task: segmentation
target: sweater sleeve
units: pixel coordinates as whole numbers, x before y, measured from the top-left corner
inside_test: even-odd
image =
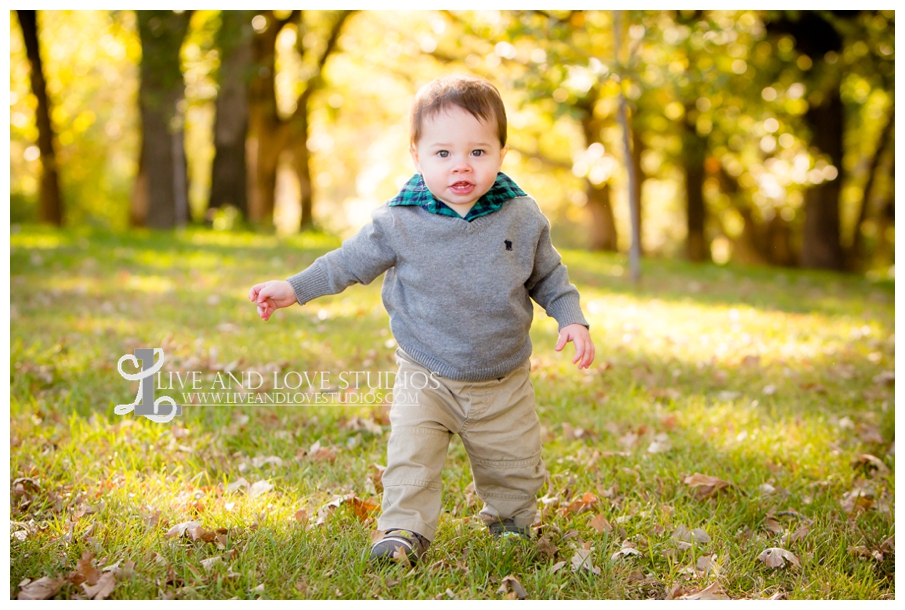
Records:
[[[560,329],[570,324],[579,324],[589,327],[580,307],[578,290],[569,280],[566,266],[562,264],[560,255],[553,245],[550,236],[550,224],[547,218],[540,213],[542,223],[535,254],[534,269],[526,284],[530,296],[544,308],[547,314],[557,320]]]
[[[343,242],[341,247],[322,256],[305,270],[286,279],[294,289],[299,304],[304,304],[320,296],[340,293],[350,285],[357,283],[366,285],[395,264],[395,254],[388,240],[389,234],[390,217],[388,208],[385,204],[372,213],[372,221],[363,227],[357,234]]]

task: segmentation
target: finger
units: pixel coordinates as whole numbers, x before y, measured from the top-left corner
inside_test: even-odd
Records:
[[[555,351],[561,351],[569,340],[566,332],[560,332],[557,343],[555,347]]]
[[[589,368],[593,362],[596,354],[595,349],[593,343],[589,342],[589,348],[590,349],[586,350],[588,358],[584,368]]]
[[[255,285],[250,289],[249,294],[250,300],[257,301],[258,295],[260,291],[266,284],[260,283]]]
[[[575,356],[572,360],[572,364],[574,364],[580,360],[584,354],[584,341],[579,337],[575,337],[572,341],[575,345]]]

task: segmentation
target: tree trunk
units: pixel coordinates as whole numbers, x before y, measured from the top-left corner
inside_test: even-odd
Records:
[[[281,151],[279,132],[282,126],[278,113],[275,89],[275,47],[277,36],[288,20],[277,20],[271,10],[262,13],[267,19],[266,29],[255,33],[252,40],[253,70],[253,77],[249,87],[249,128],[256,153],[254,161],[254,181],[252,185],[248,217],[252,223],[272,226],[278,161]]]
[[[641,130],[637,128],[638,121],[633,119],[632,138],[632,153],[631,157],[636,179],[633,184],[632,195],[631,200],[636,207],[637,226],[635,228],[636,233],[635,238],[637,241],[639,249],[639,254],[643,254],[643,242],[642,238],[643,232],[643,206],[641,197],[646,176],[641,166],[641,157],[645,149],[645,146],[641,134]]]
[[[705,239],[705,227],[706,211],[703,193],[704,176],[707,145],[707,141],[697,133],[691,107],[687,105],[686,110],[686,117],[682,122],[683,129],[681,162],[684,170],[687,211],[687,224],[686,255],[689,260],[698,262],[710,260],[709,249]]]
[[[611,190],[608,182],[598,187],[588,181],[586,188],[587,201],[586,206],[590,214],[590,250],[617,252],[618,249],[617,233],[611,201]]]
[[[296,120],[292,126],[293,158],[294,165],[299,182],[301,203],[300,230],[304,231],[313,228],[313,198],[314,192],[310,166],[311,159],[307,144],[310,135],[309,131],[308,112],[297,116]]]
[[[51,111],[46,89],[46,85],[40,51],[36,18],[36,11],[18,10],[17,14],[22,31],[27,54],[31,68],[31,88],[37,100],[36,121],[38,132],[38,147],[40,154],[42,169],[39,194],[39,221],[62,227],[64,211],[57,165],[56,148],[56,137],[50,118]]]
[[[892,108],[885,124],[881,131],[878,143],[869,165],[868,176],[863,192],[859,216],[854,226],[851,246],[846,257],[849,270],[855,270],[863,266],[863,239],[861,231],[861,227],[870,214],[870,203],[873,186],[880,165],[880,161],[894,128],[894,108]]]
[[[253,58],[251,18],[255,15],[254,11],[222,10],[221,15],[221,27],[216,38],[221,55],[220,76],[220,87],[216,103],[216,115],[214,131],[215,153],[212,170],[209,210],[227,205],[235,206],[244,218],[249,218],[246,146],[249,123],[249,83]]]
[[[138,182],[146,192],[147,202],[146,226],[161,229],[184,225],[188,215],[185,155],[183,141],[183,117],[179,107],[184,95],[184,83],[180,63],[180,49],[188,28],[190,12],[177,14],[171,11],[136,11],[142,48],[139,95],[142,130],[141,170],[145,173],[139,175]]]
[[[843,252],[840,240],[840,219],[839,204],[843,174],[843,121],[844,109],[838,86],[831,89],[823,103],[818,106],[811,106],[805,115],[805,121],[812,133],[811,144],[827,155],[839,172],[836,178],[813,186],[805,192],[805,215],[801,256],[802,267],[841,270],[843,266]]]

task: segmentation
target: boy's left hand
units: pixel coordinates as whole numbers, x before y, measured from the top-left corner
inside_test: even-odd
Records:
[[[572,363],[578,363],[578,369],[589,368],[595,357],[595,349],[587,327],[579,324],[571,324],[562,328],[559,333],[559,338],[555,348],[557,351],[561,351],[569,341],[574,342],[576,351]]]

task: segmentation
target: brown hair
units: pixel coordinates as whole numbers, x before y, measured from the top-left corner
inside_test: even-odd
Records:
[[[436,79],[425,85],[418,91],[412,106],[410,131],[412,146],[416,145],[422,134],[423,122],[452,106],[458,106],[469,112],[477,119],[491,124],[496,121],[501,146],[505,148],[507,137],[507,122],[505,109],[499,92],[493,84],[484,79],[465,75],[453,75]]]

